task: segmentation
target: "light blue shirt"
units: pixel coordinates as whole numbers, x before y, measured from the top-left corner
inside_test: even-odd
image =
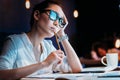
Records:
[[[33,46],[31,42],[26,34],[27,33],[23,33],[21,34],[16,34],[8,36],[9,37],[3,48],[2,55],[0,57],[0,68],[1,70],[6,69],[11,69],[18,68],[33,64],[37,63],[36,59],[35,58],[33,50]],[[35,73],[35,74],[39,74],[49,72],[55,71],[58,70],[56,71],[67,72],[71,72],[71,69],[67,61],[67,58],[65,57],[62,64],[57,66],[53,69],[49,68],[42,70],[42,69],[36,72]],[[40,61],[41,62],[47,58],[47,57],[51,52],[56,50],[56,49],[53,45],[51,40],[43,40],[42,42],[43,52],[40,57],[39,59]]]

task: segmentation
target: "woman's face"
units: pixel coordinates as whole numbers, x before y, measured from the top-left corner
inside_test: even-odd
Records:
[[[56,33],[61,29],[59,25],[59,21],[58,20],[60,19],[58,19],[55,21],[51,20],[49,16],[50,15],[50,11],[48,10],[51,10],[57,13],[58,13],[60,18],[63,18],[64,13],[63,12],[60,6],[53,4],[51,5],[47,8],[45,9],[46,11],[42,13],[40,13],[40,16],[39,14],[38,19],[36,23],[37,25],[37,29],[38,33],[39,33],[45,36],[46,37],[50,37],[54,36],[54,31]]]
[[[106,54],[106,50],[101,48],[98,48],[98,52],[100,56],[105,56]]]

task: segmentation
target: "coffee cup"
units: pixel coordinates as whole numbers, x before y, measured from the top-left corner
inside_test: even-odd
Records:
[[[109,67],[117,67],[118,65],[118,53],[106,53],[106,56],[103,56],[101,59],[101,63],[106,66]],[[106,63],[105,60],[104,59],[106,59]]]

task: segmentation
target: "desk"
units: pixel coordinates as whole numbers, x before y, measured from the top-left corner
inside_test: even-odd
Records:
[[[20,80],[58,80],[55,78],[67,78],[69,80],[120,80],[120,71],[107,71],[109,72],[104,72],[100,73],[96,72],[98,73],[94,72],[91,72],[87,73],[89,72],[85,73],[86,72],[78,73],[71,73],[61,74],[61,73],[47,74],[35,75],[27,78],[23,78]],[[90,71],[88,70],[93,71],[91,70],[95,71],[98,71],[99,70],[101,71],[107,68],[102,67],[102,68],[95,67],[93,68],[87,68],[82,71]],[[61,80],[66,80],[64,79],[58,79]]]
[[[33,77],[29,78],[23,78],[20,80],[56,80],[57,77],[58,79],[58,77],[61,78],[65,78],[69,80],[120,80],[120,76],[116,77],[111,77],[101,76],[97,76],[101,74],[97,73],[83,73],[85,74],[81,73],[83,74],[79,73],[77,74],[50,74],[48,75],[47,73],[45,77],[45,75],[43,76],[38,77],[38,76]],[[63,79],[61,79],[61,80],[65,80]],[[59,80],[60,80],[60,79],[59,79]]]
[[[90,78],[80,77],[82,78],[72,79],[68,79],[71,80],[120,80],[120,77],[112,78],[114,77],[104,78]],[[23,78],[20,80],[56,80],[54,79],[43,79],[31,78]],[[60,80],[60,79],[59,78],[59,80]]]

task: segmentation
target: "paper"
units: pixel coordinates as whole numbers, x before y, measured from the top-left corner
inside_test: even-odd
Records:
[[[114,79],[119,78],[119,80],[120,80],[120,71],[107,71],[109,72],[99,73],[75,73],[77,74],[72,73],[62,74],[62,73],[48,74],[34,75],[33,75],[29,77],[28,78],[27,76],[28,80],[31,79],[35,80],[33,79],[46,79],[53,80],[57,78],[64,78],[70,80],[100,80],[98,79],[102,80],[100,79],[105,78],[104,80],[106,80],[107,77],[107,79],[110,78],[116,78]]]
[[[42,78],[46,79],[44,78],[51,79],[60,78],[58,77],[62,78],[66,78],[72,80],[74,80],[78,78],[79,77],[84,77],[89,76],[89,77],[93,75],[90,73],[81,73],[83,74],[78,73],[74,74],[75,73],[68,73],[66,74],[56,73],[54,74],[47,74],[35,75],[29,76],[32,78],[40,78],[44,79]]]
[[[116,68],[117,67],[90,67],[86,68],[83,68],[82,72],[86,72],[84,71],[89,72],[93,72],[102,71],[100,72],[104,71],[102,72],[110,71]]]
[[[101,77],[99,78],[104,77],[120,77],[120,71],[110,71],[114,69],[113,67],[90,67],[88,68],[84,68],[82,72],[87,71],[90,73],[64,73],[66,74],[60,73],[53,73],[55,74],[49,73],[45,74],[33,75],[27,77],[27,78],[31,78],[46,79],[52,79],[61,78],[65,78],[71,80],[83,80],[81,79],[86,80],[93,80],[93,78],[96,78],[94,80],[96,80],[97,76],[98,78]],[[101,73],[95,73],[97,71],[105,71]],[[94,71],[94,73],[93,73],[88,71]]]
[[[107,72],[95,74],[94,75],[94,76],[103,77],[120,77],[120,71],[109,71]]]

